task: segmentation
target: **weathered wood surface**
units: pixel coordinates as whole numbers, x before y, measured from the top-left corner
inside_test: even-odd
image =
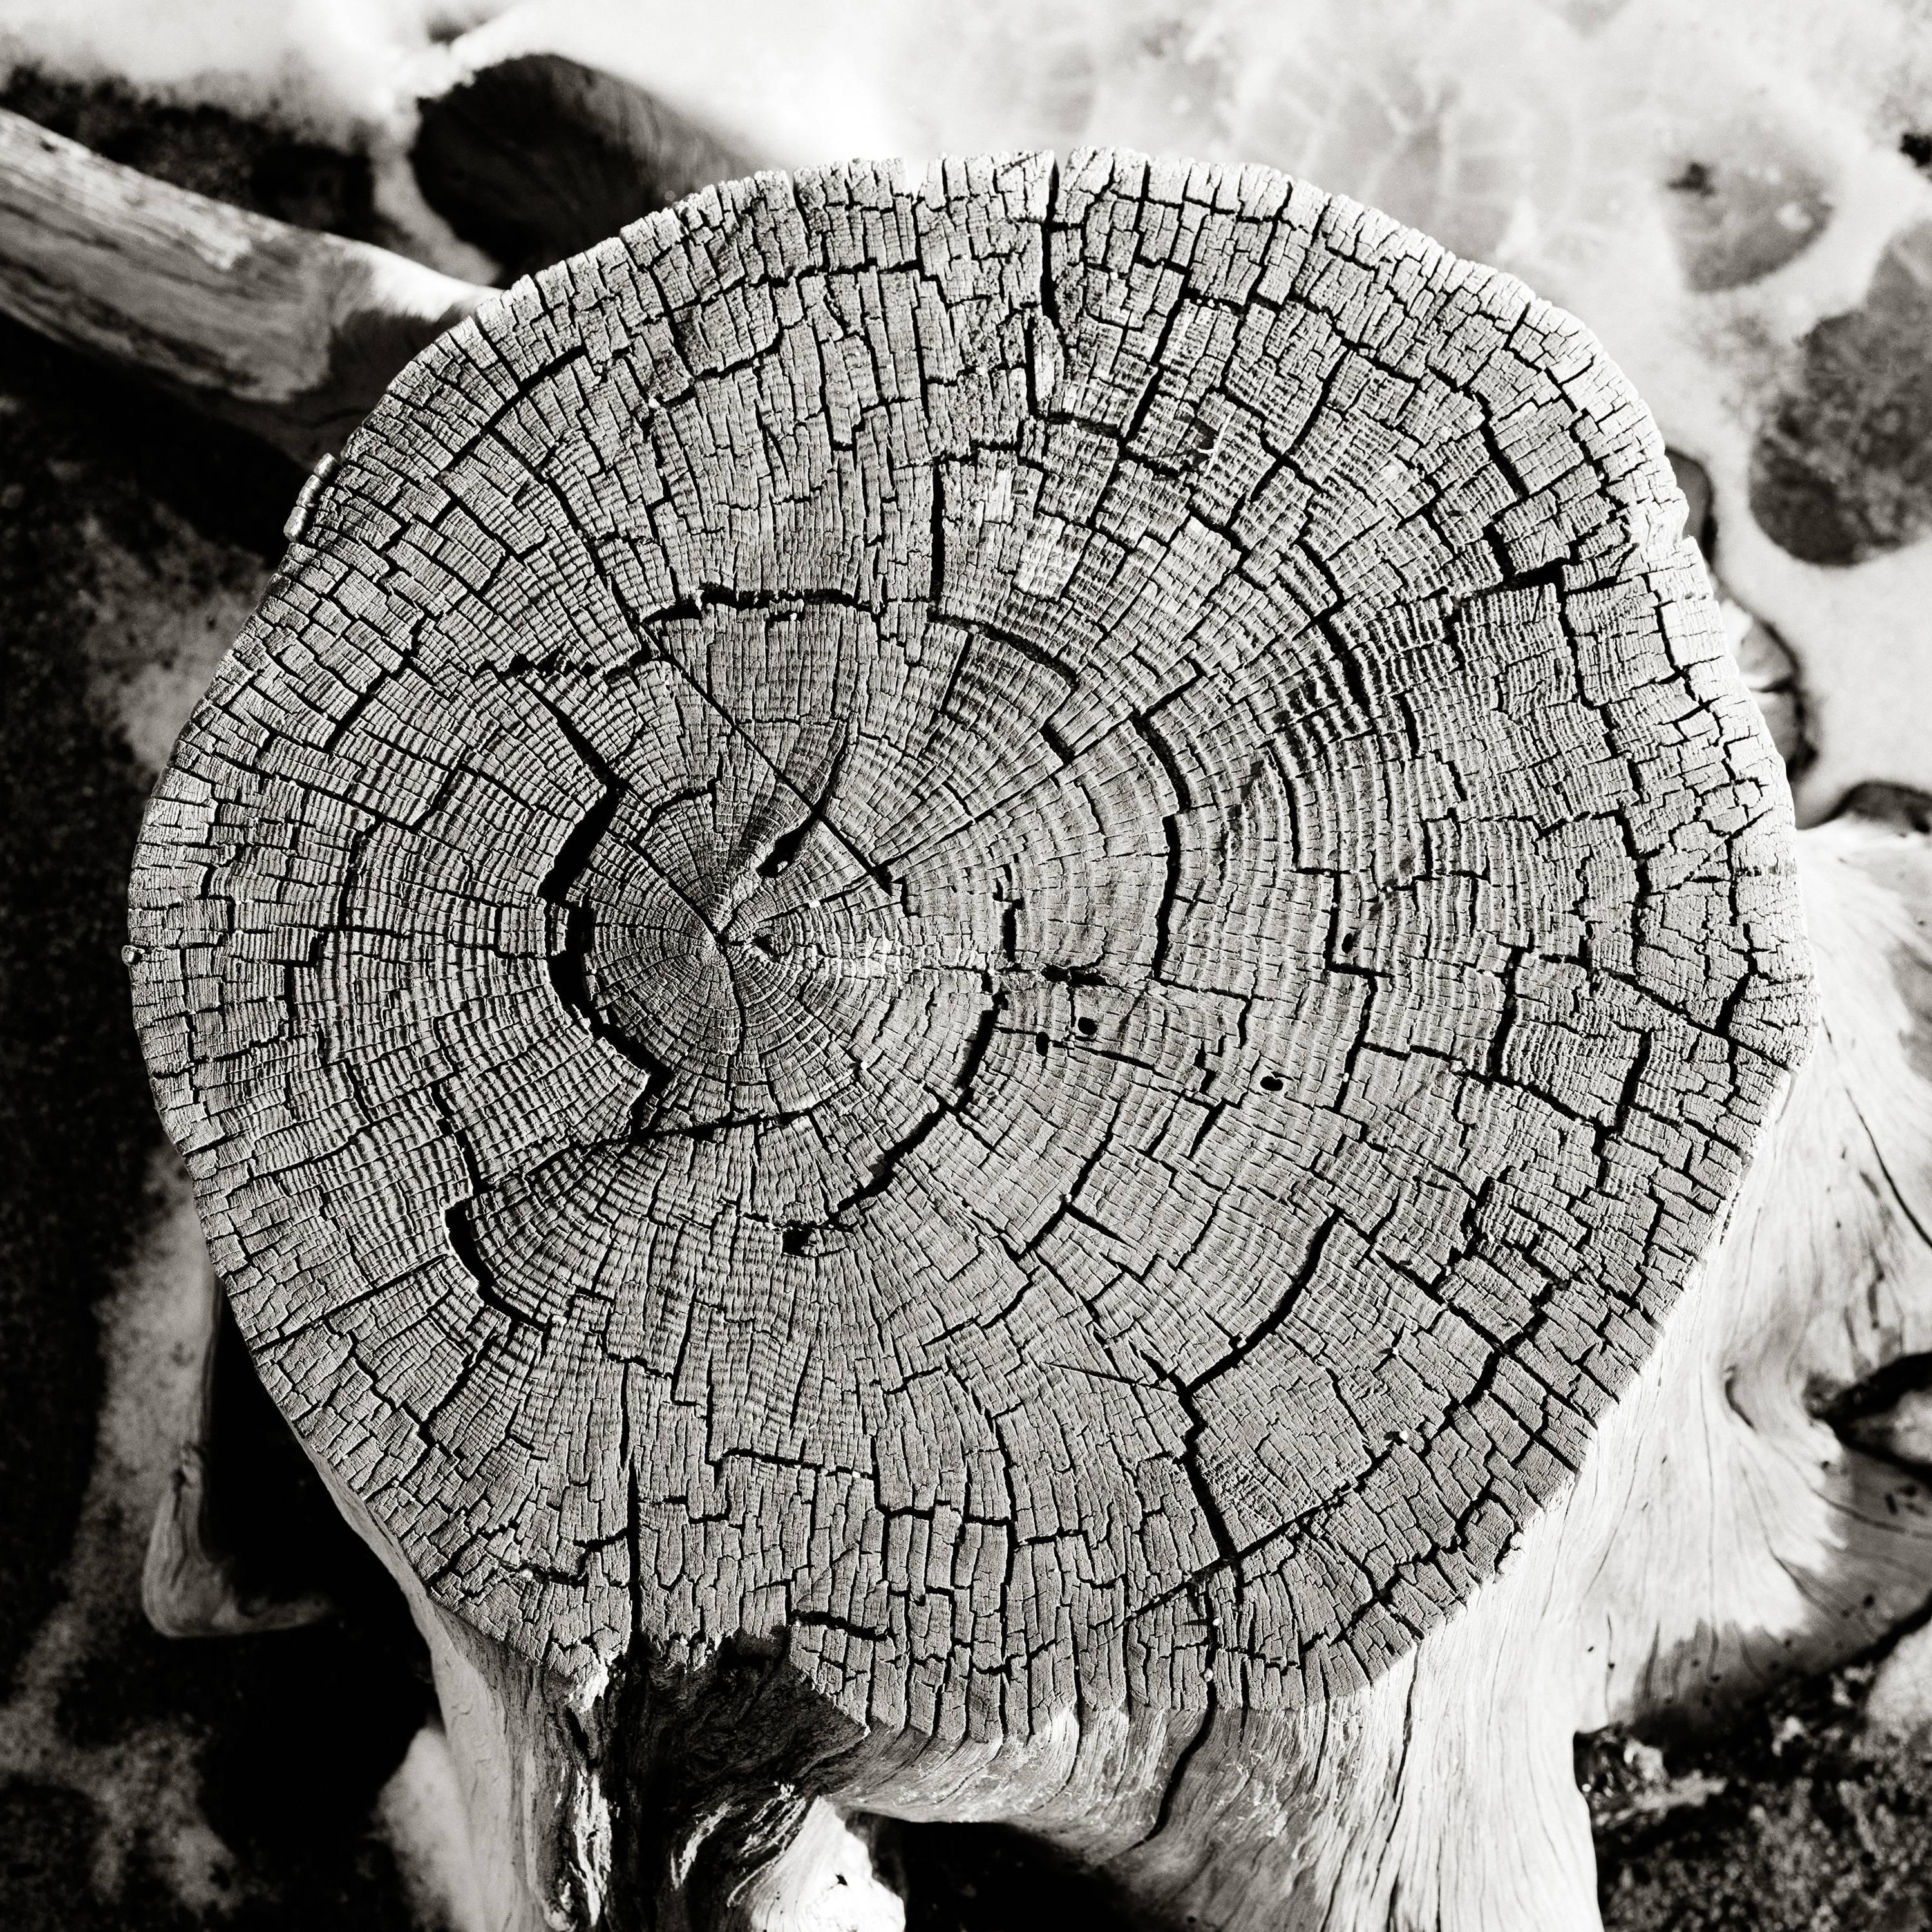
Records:
[[[782,1671],[818,1713],[788,1774],[883,1808],[1043,1817],[1098,1848],[1160,1831],[1192,1738],[1250,1712],[1292,1738],[1412,1653],[1564,1488],[1712,1234],[1809,1028],[1809,992],[1776,759],[1735,679],[1649,420],[1580,328],[1508,280],[1283,178],[1090,156],[949,164],[916,182],[862,166],[711,190],[490,303],[412,365],[315,498],[284,572],[188,730],[150,812],[134,890],[132,974],[149,1066],[261,1373],[310,1448],[429,1592],[428,1607],[536,1666],[581,1715],[640,1670],[674,1707],[739,1659]]]
[[[0,110],[0,313],[94,357],[130,369],[213,415],[254,431],[306,464],[332,449],[364,418],[395,372],[434,337],[472,309],[485,291],[376,247],[290,226],[164,183],[105,159],[14,114]]]

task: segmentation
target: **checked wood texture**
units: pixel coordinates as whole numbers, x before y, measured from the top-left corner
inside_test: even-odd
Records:
[[[1706,1246],[1808,1027],[1810,1000],[1776,758],[1732,670],[1650,419],[1578,324],[1387,219],[1282,177],[1092,153],[768,176],[706,191],[492,301],[418,358],[354,440],[178,749],[148,814],[132,891],[134,1000],[160,1106],[193,1171],[217,1263],[270,1391],[444,1604],[538,1663],[589,1672],[638,1647],[672,1668],[776,1633],[814,1689],[856,1721],[950,1737],[1033,1736],[1077,1710],[1290,1707],[1358,1688],[1467,1595],[1569,1474]]]

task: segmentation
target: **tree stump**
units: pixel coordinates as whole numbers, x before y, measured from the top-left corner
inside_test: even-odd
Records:
[[[828,1808],[1026,1822],[1210,1923],[1569,1924],[1591,1911],[1580,1804],[1483,1740],[1493,1653],[1434,1706],[1414,1693],[1417,1646],[1473,1628],[1467,1606],[1575,1473],[1710,1246],[1810,1027],[1810,985],[1776,757],[1730,664],[1654,426],[1583,329],[1508,278],[1282,176],[1090,153],[766,176],[704,193],[487,303],[412,364],[304,507],[284,569],[184,736],[148,814],[132,893],[135,1006],[162,1113],[192,1168],[215,1261],[266,1387],[418,1605],[511,1923],[775,1922],[832,1885],[872,1900]],[[1402,1782],[1428,1778],[1438,1842],[1418,1843]],[[1442,1822],[1466,1801],[1489,1843]]]

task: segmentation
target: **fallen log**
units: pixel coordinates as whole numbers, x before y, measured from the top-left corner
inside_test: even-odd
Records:
[[[367,414],[394,374],[429,341],[470,310],[487,292],[379,248],[278,222],[168,184],[106,160],[16,115],[0,110],[0,313],[94,358],[126,369],[213,416],[254,432],[306,465],[334,449]]]

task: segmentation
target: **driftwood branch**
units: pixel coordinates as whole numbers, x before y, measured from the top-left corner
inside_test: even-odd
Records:
[[[404,364],[488,292],[375,247],[293,227],[163,183],[104,158],[17,116],[0,110],[0,313],[96,358],[132,372],[216,416],[256,433],[305,465],[340,446]]]

